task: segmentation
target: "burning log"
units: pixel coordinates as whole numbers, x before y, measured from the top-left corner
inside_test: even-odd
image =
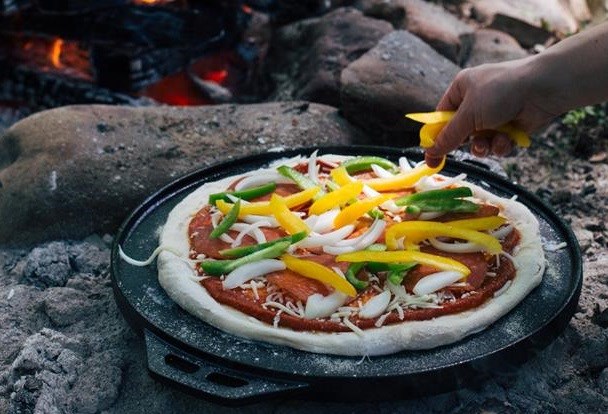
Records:
[[[23,66],[12,67],[0,59],[0,78],[4,80],[0,85],[0,101],[19,101],[34,109],[43,109],[66,105],[89,103],[122,104],[136,106],[144,106],[153,105],[155,101],[145,98],[135,98],[125,94],[119,93],[103,88],[94,86],[89,82],[50,72],[43,72]]]

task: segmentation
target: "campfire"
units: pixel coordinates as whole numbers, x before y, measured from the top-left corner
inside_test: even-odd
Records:
[[[253,10],[242,2],[166,0],[122,0],[54,2],[50,1],[4,0],[0,2],[0,112],[21,108],[19,113],[71,104],[93,103],[143,105],[167,104],[174,105],[195,105],[221,103],[238,99],[238,89],[257,57],[253,55],[244,38]]]

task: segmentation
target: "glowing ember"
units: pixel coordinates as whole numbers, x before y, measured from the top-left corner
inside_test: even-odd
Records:
[[[63,39],[59,38],[55,39],[52,45],[50,55],[49,57],[51,62],[53,66],[54,67],[58,69],[62,67],[61,59],[61,55],[64,43]]]
[[[174,0],[134,0],[133,2],[134,4],[147,5],[153,5],[164,4],[172,2]]]
[[[228,71],[225,69],[221,70],[218,70],[209,72],[203,76],[203,79],[206,80],[214,82],[218,84],[222,84],[226,79],[228,75]]]

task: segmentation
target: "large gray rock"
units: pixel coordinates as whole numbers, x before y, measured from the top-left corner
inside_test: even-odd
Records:
[[[319,18],[303,20],[281,28],[275,33],[272,46],[266,66],[274,85],[273,99],[283,100],[302,99],[337,106],[340,100],[340,76],[342,69],[377,44],[382,37],[393,30],[392,26],[387,22],[363,16],[360,11],[350,8],[340,8]]]
[[[78,106],[61,108],[36,114],[14,125],[0,140],[0,244],[23,244],[59,238],[81,238],[94,232],[112,232],[135,206],[154,191],[184,173],[233,158],[266,151],[271,148],[286,148],[364,142],[366,137],[340,117],[335,108],[302,102],[249,105],[230,105],[184,108],[138,108],[99,106]],[[50,281],[44,285],[61,285],[62,281]],[[66,276],[61,272],[52,276],[64,280]]]
[[[465,34],[473,32],[474,28],[464,22],[441,6],[421,0],[400,0],[405,10],[405,17],[404,21],[400,27],[416,35],[433,47],[437,51],[454,62],[457,62],[460,49],[460,37]]]
[[[460,35],[472,32],[475,28],[448,11],[442,6],[421,0],[395,0],[391,1],[379,0],[358,0],[353,4],[366,15],[388,21],[397,29],[404,29],[414,34],[422,39],[443,55],[456,63],[460,48]]]
[[[486,63],[493,63],[500,62],[522,58],[529,55],[519,44],[516,39],[506,33],[500,31],[489,29],[480,29],[473,33],[466,34],[462,36],[462,47],[461,51],[460,62],[463,67],[470,67],[480,65]]]
[[[432,110],[460,68],[437,52],[422,40],[409,32],[400,30],[390,33],[381,40],[379,44],[342,71],[342,109],[347,119],[373,133],[377,143],[392,143],[396,145],[417,145],[418,140],[412,132],[417,126],[403,118],[405,113]]]

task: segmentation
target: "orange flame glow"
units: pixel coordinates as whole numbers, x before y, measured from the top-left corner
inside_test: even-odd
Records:
[[[149,5],[153,5],[161,3],[165,3],[168,1],[164,0],[135,0],[135,3],[138,4]]]
[[[228,75],[228,71],[224,69],[223,70],[219,70],[210,72],[203,76],[205,80],[214,82],[218,84],[222,84],[226,79]]]
[[[58,38],[56,39],[55,39],[52,45],[49,57],[52,64],[55,68],[60,68],[63,66],[61,62],[61,55],[63,47],[64,42],[63,39]]]

